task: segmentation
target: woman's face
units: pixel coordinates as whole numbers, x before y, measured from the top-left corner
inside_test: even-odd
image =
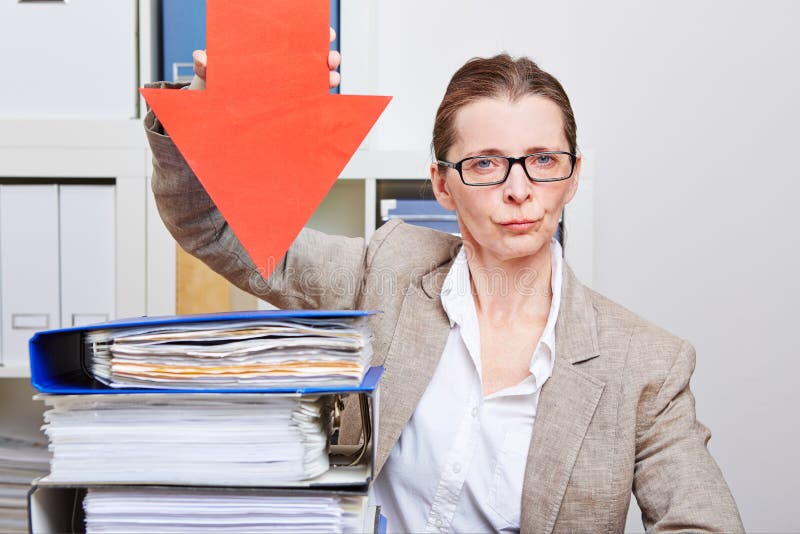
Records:
[[[556,229],[564,205],[570,201],[576,191],[580,166],[580,158],[570,179],[555,182],[539,183],[530,181],[519,163],[512,166],[508,178],[504,183],[488,186],[468,186],[463,183],[455,169],[440,171],[435,164],[430,167],[434,193],[438,201],[447,209],[456,210],[464,243],[472,253],[491,261],[507,261],[535,255],[547,247]],[[569,151],[569,145],[564,134],[562,113],[559,107],[549,99],[535,95],[530,95],[513,102],[505,98],[485,98],[465,106],[458,111],[454,121],[456,141],[447,154],[447,161],[457,162],[464,158],[477,155],[501,155],[517,157],[541,151]]]

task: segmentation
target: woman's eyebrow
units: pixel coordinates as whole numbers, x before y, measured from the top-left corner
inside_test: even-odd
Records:
[[[468,152],[463,156],[464,158],[476,156],[496,155],[503,156],[512,155],[505,152],[505,151],[498,148],[486,148]],[[543,146],[534,146],[526,148],[524,154],[518,154],[521,155],[543,152],[558,151],[561,149]]]
[[[496,148],[485,148],[480,150],[471,151],[465,154],[464,157],[469,157],[483,155],[505,155],[503,150]]]
[[[541,152],[558,151],[559,149],[549,147],[541,146],[537,146],[533,147],[530,147],[526,148],[526,154],[531,154]]]

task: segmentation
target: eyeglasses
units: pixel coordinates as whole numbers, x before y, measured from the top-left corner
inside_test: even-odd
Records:
[[[519,157],[514,157],[494,155],[484,155],[468,157],[454,163],[438,160],[437,164],[454,169],[458,172],[463,183],[470,186],[488,186],[502,183],[507,179],[514,164],[520,163],[529,179],[535,182],[552,182],[566,180],[572,176],[577,158],[576,154],[558,151],[549,151],[530,154]]]

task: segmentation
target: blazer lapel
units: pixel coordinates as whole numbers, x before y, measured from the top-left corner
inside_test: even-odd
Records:
[[[449,263],[429,273],[420,280],[411,281],[402,304],[395,332],[384,363],[384,374],[381,380],[379,411],[379,426],[375,472],[377,477],[401,433],[413,414],[435,371],[445,346],[450,329],[449,321],[439,299],[443,282],[450,267]]]
[[[556,328],[556,353],[553,373],[542,388],[538,404],[532,442],[529,451],[523,484],[521,532],[552,532],[557,518],[571,473],[587,430],[602,394],[604,383],[580,371],[574,364],[599,356],[599,352],[594,311],[585,289],[577,280],[568,266],[564,265],[564,272],[560,310]]]

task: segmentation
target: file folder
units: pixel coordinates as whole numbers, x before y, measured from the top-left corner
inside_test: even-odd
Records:
[[[175,489],[191,492],[208,491],[250,493],[264,495],[353,495],[366,496],[373,478],[377,445],[375,441],[379,403],[379,392],[377,384],[383,369],[379,367],[372,367],[368,373],[361,388],[367,391],[359,394],[362,413],[362,444],[358,446],[330,445],[331,470],[313,479],[277,485],[224,486],[208,485],[166,484],[155,481],[151,483],[115,483],[107,481],[71,483],[67,482],[49,481],[46,476],[34,481],[28,496],[29,525],[31,533],[59,532],[83,532],[82,508],[81,504],[88,488],[137,488],[142,490],[155,489]],[[374,529],[365,527],[364,531],[386,532],[386,519],[376,513],[374,520]],[[134,395],[149,395],[149,393],[140,393]]]
[[[255,393],[263,392],[307,394],[318,393],[359,393],[371,391],[377,381],[370,370],[358,387],[332,389],[323,387],[286,388],[210,389],[171,389],[111,388],[94,378],[90,370],[92,360],[84,337],[91,331],[148,326],[191,324],[227,321],[241,321],[266,319],[319,318],[352,318],[369,316],[377,312],[371,311],[310,310],[261,310],[256,311],[174,316],[131,318],[96,324],[38,332],[29,341],[31,377],[32,385],[42,393],[61,394],[140,393],[144,391],[151,393],[177,392],[230,393],[240,392]]]
[[[33,534],[44,534],[69,532],[76,533],[85,532],[85,518],[82,503],[87,492],[88,486],[54,486],[48,487],[34,486],[29,493],[29,531]],[[377,534],[384,534],[387,530],[387,519],[380,512],[380,506],[369,506],[364,519],[363,532],[373,532]],[[353,494],[342,490],[327,491],[305,490],[293,490],[291,496],[309,496],[350,495]],[[227,488],[213,488],[217,492],[235,491],[240,494],[244,491],[257,495],[289,495],[284,491],[272,489],[244,490]],[[198,492],[211,491],[207,488],[185,487],[186,492]],[[157,486],[140,487],[140,489],[163,489]]]
[[[377,450],[376,444],[379,407],[379,382],[384,367],[371,367],[358,387],[340,388],[312,388],[284,391],[273,390],[260,393],[251,391],[241,392],[228,391],[213,393],[206,391],[193,393],[184,391],[156,392],[149,390],[138,390],[134,393],[119,393],[115,390],[91,390],[95,396],[103,393],[116,397],[147,397],[168,402],[170,397],[175,395],[208,398],[231,395],[249,397],[264,396],[300,396],[305,395],[322,396],[331,395],[330,405],[334,406],[334,430],[338,430],[338,411],[345,405],[340,397],[353,394],[358,395],[361,423],[361,438],[358,445],[348,445],[330,444],[328,451],[330,469],[317,477],[300,480],[291,480],[267,486],[254,481],[233,485],[240,488],[257,487],[306,488],[313,489],[334,488],[356,492],[366,492],[373,477]],[[181,486],[186,484],[159,479],[154,474],[154,478],[139,482],[121,482],[117,485],[146,485]],[[69,486],[69,480],[50,480],[49,475],[36,480],[33,484],[43,486]],[[81,480],[76,486],[115,485],[114,480],[110,479]],[[214,484],[192,481],[193,486],[214,486]],[[55,395],[41,394],[36,396],[34,400],[42,400]]]

